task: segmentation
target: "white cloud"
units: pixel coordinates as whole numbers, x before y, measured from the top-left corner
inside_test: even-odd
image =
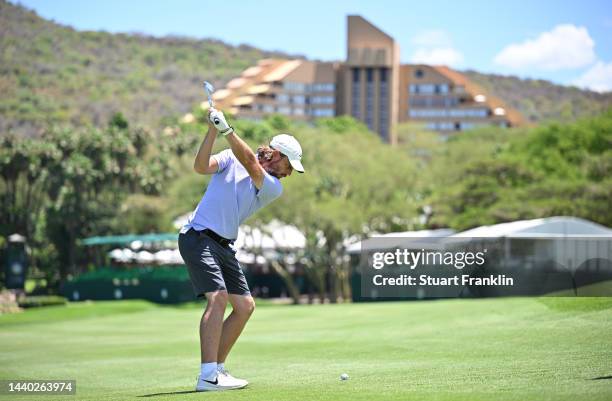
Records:
[[[452,46],[452,41],[450,36],[446,31],[440,30],[430,30],[420,32],[411,39],[412,43],[416,48],[411,58],[411,63],[418,63],[440,65],[457,66],[463,62],[463,55]]]
[[[545,70],[573,69],[586,66],[595,61],[594,42],[586,28],[568,24],[555,26],[551,31],[541,33],[538,37],[521,43],[508,45],[493,59],[497,64],[514,69],[535,68]]]
[[[606,63],[599,61],[586,71],[586,72],[573,82],[574,85],[590,89],[595,91],[602,92],[612,91],[612,62]]]
[[[457,66],[463,62],[463,55],[455,49],[451,47],[442,47],[440,48],[421,48],[416,50],[412,56],[411,61],[413,63],[417,63],[437,65]]]

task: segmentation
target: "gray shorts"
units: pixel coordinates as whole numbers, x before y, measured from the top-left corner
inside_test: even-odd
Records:
[[[236,251],[229,246],[224,246],[205,234],[190,229],[187,233],[179,235],[178,245],[180,253],[187,266],[196,297],[205,297],[205,293],[223,290],[227,290],[229,294],[249,295],[250,291],[244,274],[240,265],[235,256]]]

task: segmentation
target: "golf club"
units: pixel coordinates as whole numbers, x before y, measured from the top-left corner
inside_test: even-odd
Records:
[[[206,81],[204,81],[204,88],[206,92],[210,108],[214,108],[214,104],[212,98],[212,94],[214,91],[214,87],[210,82]],[[214,123],[217,124],[219,123],[218,118],[214,117]]]

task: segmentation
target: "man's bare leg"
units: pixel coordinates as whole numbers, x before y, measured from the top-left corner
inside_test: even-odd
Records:
[[[224,322],[223,324],[216,362],[220,363],[224,363],[231,349],[240,335],[255,308],[255,303],[251,295],[241,295],[229,294],[229,301],[231,304],[233,309],[231,313]]]
[[[208,303],[201,320],[200,327],[201,362],[202,362],[200,375],[196,384],[196,391],[211,391],[228,390],[242,388],[249,384],[248,382],[236,379],[226,374],[222,375],[218,373],[218,369],[217,360],[221,334],[223,329],[223,319],[228,300],[228,294],[226,290],[206,293]]]
[[[206,293],[207,305],[200,322],[200,334],[201,362],[206,363],[217,362],[219,346],[223,325],[223,319],[228,300],[228,294],[226,290],[211,292]]]

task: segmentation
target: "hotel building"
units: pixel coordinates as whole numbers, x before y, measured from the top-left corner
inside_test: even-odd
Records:
[[[263,59],[226,84],[226,88],[213,93],[218,108],[228,111],[240,118],[259,119],[274,113],[282,114],[298,120],[311,121],[316,118],[349,115],[363,122],[386,142],[395,143],[396,139],[393,127],[398,123],[413,122],[423,124],[427,129],[449,133],[489,125],[512,127],[524,124],[522,117],[518,112],[505,105],[503,101],[488,94],[462,74],[445,66],[400,64],[400,50],[393,38],[359,16],[348,16],[347,31],[347,57],[345,63],[318,62],[303,60]]]

